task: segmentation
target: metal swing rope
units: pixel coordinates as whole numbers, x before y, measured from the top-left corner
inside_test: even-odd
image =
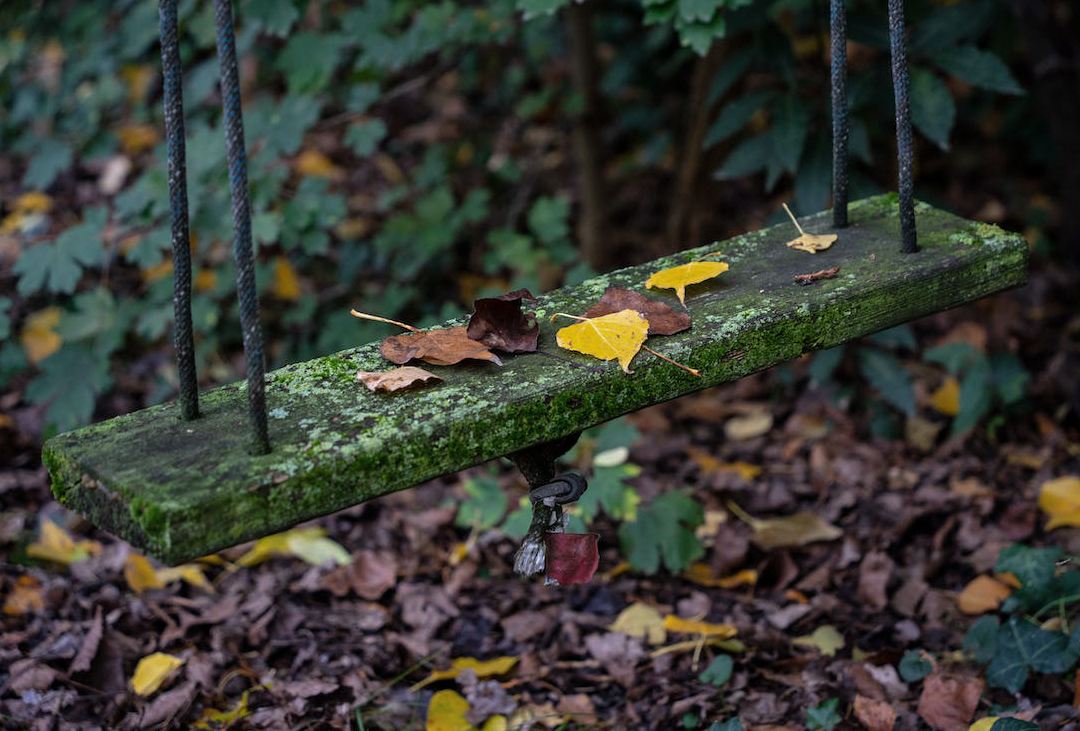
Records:
[[[914,210],[913,177],[913,140],[910,110],[910,89],[906,54],[903,0],[888,0],[888,17],[892,74],[894,91],[897,138],[899,213],[903,254],[918,252]],[[833,226],[839,228],[847,226],[849,135],[846,83],[846,21],[844,0],[830,0],[831,63],[833,154]]]
[[[214,0],[217,47],[221,70],[221,90],[233,216],[234,244],[240,317],[246,363],[248,408],[253,435],[252,451],[257,455],[270,452],[265,397],[265,366],[253,258],[246,155],[231,0]],[[198,417],[198,398],[193,353],[190,299],[191,295],[191,272],[186,185],[186,174],[182,98],[182,76],[178,45],[177,0],[159,0],[160,32],[162,50],[166,128],[168,144],[174,278],[175,346],[180,377],[181,414],[185,420]]]

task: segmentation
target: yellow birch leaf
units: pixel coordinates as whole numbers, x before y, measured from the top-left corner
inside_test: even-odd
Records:
[[[666,638],[666,631],[663,618],[655,608],[640,602],[636,602],[623,610],[609,627],[611,631],[623,633],[632,636],[645,638],[649,644],[662,644]]]
[[[170,675],[186,661],[182,658],[164,653],[158,652],[142,658],[138,663],[131,681],[132,688],[137,695],[148,696],[156,692]]]
[[[211,708],[204,710],[200,719],[193,724],[193,728],[208,729],[227,727],[233,722],[252,714],[248,707],[248,697],[250,689],[243,691],[241,697],[234,708],[229,711],[223,711]]]
[[[1080,526],[1080,477],[1072,476],[1063,476],[1046,482],[1041,486],[1038,502],[1039,507],[1046,513],[1049,519],[1046,526],[1047,531],[1062,526]]]
[[[74,541],[63,529],[52,521],[46,520],[41,524],[41,533],[38,539],[27,546],[27,555],[31,557],[66,565],[83,560],[94,554],[100,553],[101,547],[99,542],[87,540]]]
[[[480,660],[469,657],[456,658],[452,660],[450,667],[442,670],[433,670],[428,676],[411,687],[409,691],[414,692],[427,685],[442,680],[455,679],[463,672],[469,669],[473,670],[478,678],[483,678],[505,674],[515,666],[519,658],[512,656],[503,656],[488,660]]]
[[[164,587],[166,582],[161,579],[148,560],[142,555],[132,553],[127,556],[124,569],[124,577],[130,588],[137,594],[141,594],[144,590]]]
[[[634,356],[638,353],[647,336],[649,323],[640,313],[628,309],[600,317],[587,319],[581,322],[563,328],[557,331],[556,336],[557,343],[560,347],[606,360],[617,359],[624,373],[630,374],[629,365]]]
[[[339,181],[344,179],[345,173],[343,169],[332,162],[328,157],[318,150],[309,149],[303,151],[294,159],[293,166],[297,173],[305,176],[322,178],[333,181]]]
[[[986,612],[996,610],[1002,602],[1011,592],[1011,588],[1003,583],[989,576],[979,575],[967,584],[957,597],[958,608],[966,614],[982,614]]]
[[[32,364],[36,364],[58,350],[62,343],[62,338],[56,331],[61,315],[61,307],[51,306],[35,312],[27,317],[20,335],[20,340],[28,361]]]
[[[469,702],[454,690],[445,689],[437,692],[433,695],[429,703],[425,727],[426,731],[471,731],[475,727],[466,719],[465,715],[470,708]]]
[[[283,256],[277,256],[274,261],[273,280],[271,291],[274,296],[280,299],[288,301],[295,301],[301,298],[301,289],[300,282],[295,270],[287,258]]]
[[[838,238],[836,234],[813,234],[805,232],[786,204],[782,205],[801,235],[791,241],[787,242],[787,246],[792,248],[810,253],[815,253],[829,248]]]
[[[794,638],[792,642],[796,644],[813,647],[819,650],[822,654],[830,657],[835,655],[837,651],[845,646],[845,640],[835,627],[828,625],[823,625],[810,634]]]
[[[685,305],[685,287],[708,280],[728,270],[730,266],[725,262],[698,261],[658,271],[650,276],[645,283],[646,288],[673,288],[681,302]]]
[[[949,375],[937,390],[936,389],[930,397],[930,406],[940,413],[947,416],[955,417],[959,410],[960,390],[960,385],[957,379]]]
[[[728,639],[737,635],[737,628],[729,624],[713,623],[695,620],[688,620],[672,615],[668,615],[663,617],[663,627],[671,632],[698,634],[703,636],[714,637],[721,639]]]

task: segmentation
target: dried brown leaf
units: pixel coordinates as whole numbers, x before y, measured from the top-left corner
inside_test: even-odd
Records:
[[[389,337],[383,340],[379,350],[384,358],[399,365],[415,358],[434,365],[453,365],[467,359],[484,360],[502,365],[501,360],[484,345],[468,337],[465,326],[457,326],[450,328],[426,331]]]
[[[819,270],[811,273],[793,275],[793,280],[800,285],[808,285],[818,280],[835,278],[840,271],[840,267],[834,267],[832,268]]]
[[[489,348],[509,353],[536,352],[539,333],[539,326],[532,311],[522,312],[522,299],[535,299],[527,289],[521,289],[497,297],[477,299],[474,303],[475,311],[466,327],[468,337],[485,345]]]
[[[937,731],[966,731],[977,707],[985,683],[982,679],[943,675],[934,672],[924,680],[923,687],[918,703],[917,712],[929,726]]]
[[[608,288],[601,299],[587,310],[583,316],[587,318],[594,318],[628,309],[635,310],[645,317],[649,324],[648,335],[667,335],[677,333],[689,328],[692,322],[688,313],[675,311],[665,303],[651,299],[635,291],[618,288]]]
[[[394,392],[425,384],[432,380],[442,381],[441,377],[414,366],[404,366],[389,371],[373,372],[357,371],[356,376],[357,380],[363,383],[372,391],[379,391]]]
[[[351,591],[362,598],[374,601],[396,584],[397,565],[392,555],[362,550],[353,555],[353,562],[349,565],[340,567],[324,576],[321,583],[336,596],[343,597]]]
[[[886,701],[873,699],[857,694],[854,703],[854,714],[861,724],[869,731],[891,731],[899,714]]]

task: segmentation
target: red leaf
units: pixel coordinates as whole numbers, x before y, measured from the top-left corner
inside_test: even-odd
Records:
[[[584,583],[590,580],[597,570],[599,562],[598,541],[599,535],[595,533],[581,534],[549,533],[545,535],[546,542],[546,576],[562,585],[567,585]]]
[[[491,298],[482,298],[474,301],[475,312],[470,319],[467,328],[468,337],[496,350],[512,353],[536,351],[539,332],[539,327],[533,312],[523,312],[521,308],[523,299],[535,299],[526,288]]]
[[[608,288],[601,299],[584,313],[584,317],[593,318],[628,309],[635,310],[644,316],[649,324],[648,335],[667,335],[677,333],[690,327],[691,319],[687,313],[676,311],[664,303],[647,297],[635,291],[617,288]]]

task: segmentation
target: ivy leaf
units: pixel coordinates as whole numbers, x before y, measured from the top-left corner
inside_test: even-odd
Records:
[[[994,54],[969,45],[962,45],[947,48],[932,54],[931,59],[939,68],[957,78],[979,87],[1007,94],[1021,95],[1025,92],[1012,75],[1005,63]]]
[[[637,511],[637,520],[623,522],[619,529],[620,542],[630,564],[634,569],[648,573],[655,573],[662,563],[672,573],[684,570],[705,552],[693,530],[704,521],[702,507],[683,490],[665,493]]]
[[[102,263],[105,254],[101,237],[108,215],[106,207],[96,207],[86,212],[83,222],[67,229],[53,241],[42,243],[24,252],[15,263],[13,270],[19,277],[17,289],[20,294],[28,296],[44,289],[54,293],[71,293],[79,282],[83,267]]]
[[[962,648],[971,653],[975,660],[979,662],[988,662],[995,656],[999,623],[995,616],[988,615],[982,617],[973,623],[966,633],[962,641]]]
[[[949,149],[949,137],[954,124],[956,113],[955,103],[947,86],[937,75],[927,69],[915,68],[910,73],[910,105],[912,122],[917,129],[944,151]]]
[[[816,706],[809,708],[807,712],[807,719],[806,724],[808,729],[822,729],[829,731],[841,722],[842,719],[836,710],[839,703],[839,698],[834,697]]]
[[[1005,688],[1011,692],[1018,693],[1027,679],[1030,669],[1045,673],[1063,673],[1072,668],[1080,654],[1080,650],[1070,641],[1070,637],[1061,632],[1042,629],[1024,619],[1012,616],[998,629],[995,655],[986,673],[986,680],[992,686]]]
[[[734,663],[732,657],[726,654],[721,654],[716,657],[704,671],[699,675],[699,679],[703,682],[711,684],[717,687],[724,685],[730,678],[732,674]]]
[[[898,668],[900,676],[904,681],[909,683],[918,681],[932,673],[934,668],[933,663],[928,659],[923,650],[908,650],[901,659]]]
[[[637,507],[640,500],[637,491],[624,480],[640,475],[641,467],[631,464],[621,464],[615,466],[595,467],[589,482],[589,488],[575,504],[584,522],[590,522],[595,518],[599,508],[603,507],[604,511],[615,520],[635,520],[637,513]]]
[[[1061,557],[1061,549],[1057,547],[1035,548],[1018,544],[1014,544],[1000,550],[994,569],[999,574],[1012,573],[1022,585],[1003,601],[1001,611],[1012,612],[1040,606],[1044,604],[1056,571],[1056,561]]]

